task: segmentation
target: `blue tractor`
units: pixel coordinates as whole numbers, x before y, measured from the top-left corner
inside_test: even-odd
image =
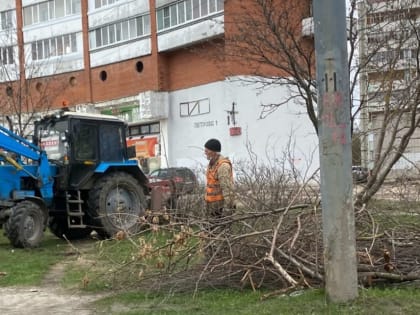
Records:
[[[55,236],[70,240],[86,238],[93,230],[103,237],[109,237],[120,231],[130,234],[138,232],[142,227],[145,211],[150,201],[148,180],[138,165],[137,160],[129,160],[135,155],[134,148],[126,148],[126,123],[114,116],[78,113],[64,110],[47,116],[36,122],[32,141],[22,138],[4,127],[0,127],[0,225],[13,246],[27,248],[39,246],[47,226]]]

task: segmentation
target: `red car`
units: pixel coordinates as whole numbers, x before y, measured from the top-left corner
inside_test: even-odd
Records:
[[[148,176],[149,180],[149,184],[152,189],[159,189],[162,195],[163,203],[164,204],[171,208],[176,208],[176,200],[180,195],[193,193],[197,189],[198,185],[197,177],[192,170],[186,167],[172,167],[170,168],[163,168],[157,169],[151,172]]]

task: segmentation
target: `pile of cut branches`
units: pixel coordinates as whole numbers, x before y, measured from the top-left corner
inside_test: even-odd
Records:
[[[315,175],[306,176],[285,162],[295,160],[287,154],[270,166],[261,166],[257,163],[245,165],[237,174],[236,192],[238,197],[237,209],[223,211],[223,216],[218,218],[210,217],[203,206],[203,192],[181,197],[177,202],[177,209],[170,209],[165,214],[150,213],[150,233],[144,230],[142,235],[131,238],[137,252],[129,263],[125,262],[121,270],[130,275],[140,275],[134,284],[151,289],[192,290],[208,287],[234,287],[267,288],[284,291],[299,289],[303,287],[321,287],[324,281],[322,214],[318,181]],[[420,279],[420,212],[420,206],[415,203],[410,211],[398,209],[389,200],[384,207],[369,206],[355,209],[356,247],[358,279],[360,285],[371,286],[381,283],[390,283],[410,281]],[[153,241],[153,234],[160,238],[160,242]]]
[[[161,272],[155,274],[154,280],[148,277],[148,284],[154,283],[154,287],[176,287],[183,290],[206,287],[236,287],[267,288],[284,291],[299,289],[303,287],[318,287],[323,285],[324,275],[321,210],[315,205],[297,204],[292,206],[270,210],[260,211],[241,208],[220,218],[208,220],[203,213],[202,217],[191,214],[177,217],[175,222],[159,226],[159,229],[177,230],[182,226],[184,233],[182,237],[178,235],[171,241],[175,246],[180,239],[196,239],[198,242],[183,242],[183,248],[178,250],[172,259]],[[373,286],[379,283],[389,283],[402,282],[420,279],[420,219],[417,225],[413,221],[407,224],[399,221],[395,214],[372,209],[363,208],[356,211],[356,247],[358,275],[360,285]],[[183,258],[186,252],[191,256],[200,258],[186,267]],[[176,264],[183,264],[180,269]]]

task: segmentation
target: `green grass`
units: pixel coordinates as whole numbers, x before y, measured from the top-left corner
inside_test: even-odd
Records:
[[[260,298],[267,292],[259,291],[224,289],[212,289],[200,290],[194,296],[193,292],[175,293],[168,289],[163,293],[150,292],[146,281],[133,292],[131,284],[138,281],[139,267],[154,271],[157,256],[137,262],[134,257],[144,245],[150,242],[157,248],[164,246],[173,235],[169,233],[146,234],[138,238],[130,240],[86,241],[72,245],[81,251],[79,256],[69,256],[65,255],[72,248],[65,242],[47,232],[40,248],[30,250],[13,248],[4,236],[0,235],[0,271],[6,275],[0,275],[0,286],[38,285],[54,263],[66,261],[66,269],[61,282],[65,288],[77,288],[84,293],[103,292],[110,295],[96,302],[95,308],[100,313],[115,315],[170,315],[175,314],[190,315],[208,315],[321,314],[379,314],[383,315],[394,314],[417,314],[420,307],[420,289],[399,287],[360,289],[358,298],[350,303],[342,304],[327,303],[324,290],[310,289],[288,295],[277,295],[264,299]],[[82,282],[85,276],[89,278],[89,284],[83,289]]]
[[[64,241],[57,238],[50,233],[46,233],[44,240],[39,248],[29,249],[14,248],[3,234],[3,230],[0,230],[0,286],[21,285],[36,285],[40,283],[48,270],[53,265],[64,258],[63,254],[68,245]]]
[[[327,303],[324,292],[320,290],[310,290],[300,291],[293,295],[280,295],[261,300],[262,292],[223,290],[211,290],[200,292],[194,297],[190,294],[182,294],[150,295],[137,292],[126,293],[104,299],[97,303],[98,310],[115,315],[139,315],[143,314],[154,315],[173,315],[177,314],[188,315],[234,315],[309,314],[385,314],[417,314],[420,306],[420,290],[410,289],[371,289],[359,291],[359,296],[355,301],[345,304],[339,304]]]
[[[169,270],[184,270],[187,263],[192,264],[200,258],[195,259],[188,256],[191,246],[198,245],[196,237],[186,238],[182,244],[174,245],[173,241],[179,233],[174,233],[166,231],[152,232],[148,232],[135,236],[129,240],[108,240],[93,242],[88,247],[84,246],[81,257],[77,262],[68,265],[62,282],[65,287],[69,287],[80,286],[84,277],[89,280],[89,285],[84,287],[85,290],[95,292],[106,290],[118,290],[122,288],[127,288],[138,287],[139,281],[144,279],[140,274],[148,275],[160,273],[164,270],[169,273]]]

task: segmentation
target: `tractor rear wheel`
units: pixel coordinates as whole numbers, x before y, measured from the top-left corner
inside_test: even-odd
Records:
[[[138,233],[142,227],[142,223],[140,217],[145,214],[146,204],[146,199],[141,185],[134,177],[127,173],[121,172],[116,172],[99,179],[95,184],[93,189],[89,194],[89,211],[99,228],[97,230],[98,234],[109,237],[114,235],[120,231],[130,234]]]
[[[47,221],[46,214],[43,210],[37,203],[27,200],[17,203],[12,209],[11,214],[5,226],[5,232],[12,245],[19,248],[33,248],[39,246],[42,240]]]

